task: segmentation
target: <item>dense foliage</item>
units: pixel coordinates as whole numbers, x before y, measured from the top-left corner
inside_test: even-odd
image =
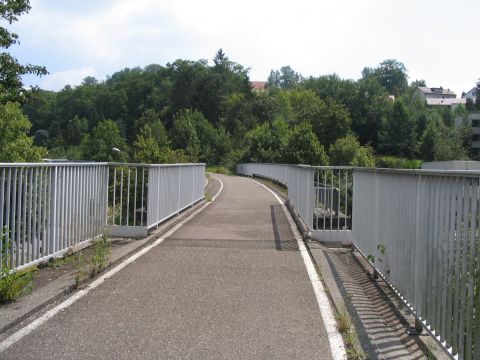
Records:
[[[168,162],[201,161],[212,165],[233,166],[240,161],[250,161],[367,166],[375,166],[376,159],[418,158],[426,160],[463,159],[470,157],[468,126],[454,126],[455,119],[467,114],[465,109],[461,111],[447,108],[428,108],[413,95],[417,86],[425,84],[421,80],[408,85],[405,66],[395,60],[386,60],[376,68],[365,68],[359,80],[344,80],[335,75],[305,78],[288,66],[272,71],[265,90],[252,90],[247,69],[231,60],[219,49],[211,65],[205,60],[194,61],[178,60],[164,66],[156,65],[119,71],[103,82],[89,76],[77,87],[67,86],[59,92],[40,91],[24,105],[23,109],[33,124],[33,132],[36,145],[49,147],[49,157],[103,161]],[[386,160],[376,165],[388,165],[399,161]],[[417,164],[405,162],[399,165]]]

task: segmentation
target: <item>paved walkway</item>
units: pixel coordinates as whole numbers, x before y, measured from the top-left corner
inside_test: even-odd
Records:
[[[261,186],[245,178],[219,176],[226,186],[217,200],[162,243],[117,273],[62,312],[58,314],[0,354],[0,359],[331,359],[331,352],[312,286],[286,217],[276,199]]]

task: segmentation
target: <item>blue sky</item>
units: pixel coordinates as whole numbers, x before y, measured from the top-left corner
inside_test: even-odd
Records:
[[[472,88],[480,77],[480,55],[478,22],[480,11],[480,0],[460,0],[455,2],[442,0],[329,0],[264,1],[256,0],[231,1],[211,0],[196,1],[190,0],[31,0],[32,10],[11,27],[20,35],[21,44],[10,49],[20,62],[45,65],[51,74],[41,78],[26,78],[26,83],[57,91],[67,84],[78,85],[87,74],[102,79],[126,67],[143,66],[154,63],[164,65],[179,58],[195,60],[212,59],[218,49],[222,47],[230,59],[250,68],[250,79],[255,80],[266,80],[270,71],[288,65],[305,76],[317,76],[334,72],[345,78],[358,79],[364,66],[376,66],[383,60],[393,58],[403,62],[409,71],[410,80],[425,79],[428,86],[441,86],[452,89],[459,94]]]

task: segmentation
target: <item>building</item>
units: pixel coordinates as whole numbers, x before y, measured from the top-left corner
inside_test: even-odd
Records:
[[[462,98],[466,100],[469,99],[470,99],[475,103],[477,95],[477,88],[475,87],[473,88],[462,96]]]
[[[436,88],[422,87],[418,87],[415,92],[414,96],[424,100],[428,106],[448,106],[453,107],[459,105],[465,105],[467,99],[461,98],[456,98],[456,93],[449,89],[445,89],[442,87]]]
[[[467,124],[471,125],[472,131],[471,148],[473,153],[477,159],[480,154],[480,113],[472,113],[468,115],[467,120]],[[462,117],[458,117],[455,121],[456,125],[461,125],[463,121]]]
[[[468,123],[471,124],[472,128],[472,140],[471,147],[477,151],[479,151],[480,149],[480,113],[473,113],[468,115]]]
[[[251,89],[255,91],[260,91],[265,89],[266,87],[267,82],[263,81],[251,81],[250,83]]]

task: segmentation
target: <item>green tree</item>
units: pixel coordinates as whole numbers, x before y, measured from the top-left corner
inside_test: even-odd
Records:
[[[79,117],[76,114],[75,117],[69,121],[65,130],[63,137],[67,145],[79,145],[84,137],[88,131],[88,119]]]
[[[271,122],[266,122],[250,131],[246,134],[248,151],[246,153],[246,160],[253,162],[262,162],[281,163],[285,161],[284,157],[286,152],[285,150],[288,142],[290,130],[285,120],[279,118]]]
[[[184,150],[186,155],[189,157],[190,161],[198,161],[200,153],[200,142],[196,127],[196,121],[203,121],[203,116],[200,112],[189,109],[185,109],[178,112],[174,117],[173,126],[170,132],[170,136],[172,143],[173,149],[180,149]]]
[[[154,163],[159,164],[163,163],[176,162],[177,158],[175,152],[170,149],[168,140],[166,137],[166,133],[161,122],[157,122],[152,125],[158,128],[154,130],[149,124],[145,124],[140,130],[133,145],[134,157],[134,161],[142,163]]]
[[[271,88],[278,87],[284,89],[289,89],[294,87],[298,85],[303,79],[301,75],[293,70],[290,66],[284,66],[279,70],[271,70],[270,74],[267,80],[267,87]]]
[[[313,91],[320,99],[325,100],[329,98],[333,99],[338,103],[344,104],[351,114],[352,110],[355,106],[355,100],[357,96],[358,88],[358,83],[352,80],[346,80],[342,79],[336,74],[319,76],[318,78],[311,77],[305,80],[302,84],[305,89]]]
[[[422,135],[419,144],[419,151],[420,155],[424,161],[468,160],[471,135],[471,126],[464,122],[449,126],[443,123],[440,115],[433,112],[429,114],[427,126]]]
[[[457,131],[452,132],[452,130],[445,126],[440,127],[439,135],[435,143],[434,148],[434,154],[435,152],[434,161],[461,160],[468,160],[469,158],[467,149],[463,146],[462,141],[461,133]]]
[[[382,86],[387,90],[389,94],[393,94],[397,97],[401,95],[408,87],[408,81],[407,70],[404,64],[394,59],[389,59],[382,62],[378,67],[373,70],[372,75],[377,78]]]
[[[373,150],[370,146],[361,146],[356,136],[352,134],[348,134],[347,136],[337,139],[334,144],[331,145],[329,149],[330,160],[330,164],[336,166],[347,166],[370,167],[375,167],[375,160]]]
[[[402,101],[396,101],[389,117],[380,136],[380,148],[384,153],[413,158],[416,150],[416,140],[415,119]]]
[[[304,122],[295,126],[294,126],[289,135],[285,150],[285,154],[283,157],[288,163],[297,164],[304,164],[322,166],[328,165],[328,159],[324,147],[321,145],[312,129],[311,123]]]
[[[391,105],[388,99],[388,94],[383,86],[382,87],[377,78],[370,76],[358,81],[358,87],[354,103],[349,109],[352,122],[352,129],[358,136],[361,144],[371,144],[377,150],[379,143],[379,135],[383,123],[387,120]]]
[[[440,124],[433,120],[429,120],[427,125],[421,137],[419,144],[419,153],[423,161],[431,161],[435,160],[435,145],[438,141],[440,135],[439,132],[439,128]]]
[[[161,122],[161,118],[160,115],[155,109],[149,108],[142,112],[141,116],[137,119],[135,120],[134,124],[135,132],[138,133],[146,124],[151,125],[155,123]]]
[[[4,103],[14,101],[23,102],[28,92],[23,85],[22,76],[27,74],[42,75],[47,74],[45,67],[32,65],[21,65],[13,56],[6,52],[0,53],[0,103]],[[29,0],[4,0],[0,2],[0,17],[11,25],[14,22],[18,21],[18,17],[23,14],[28,13],[31,8]],[[11,46],[19,42],[17,34],[9,31],[4,27],[0,27],[0,48],[7,49]]]
[[[81,144],[82,157],[86,160],[114,162],[123,162],[128,161],[128,147],[123,137],[121,136],[120,131],[117,125],[114,121],[108,119],[98,123],[91,133],[85,136]]]
[[[371,168],[375,167],[375,161],[374,152],[372,147],[368,145],[364,146],[361,146],[358,150],[351,164],[352,166],[359,167],[371,167]]]
[[[322,144],[328,148],[336,139],[344,136],[349,132],[351,123],[350,114],[343,104],[338,103],[333,99],[327,99],[322,107],[321,114],[312,124],[314,131]]]
[[[321,144],[328,146],[336,139],[346,135],[350,129],[351,121],[349,114],[344,105],[340,104],[328,97],[324,102],[311,90],[295,89],[293,90],[283,90],[277,91],[274,95],[276,99],[275,106],[275,110],[276,116],[284,119],[290,124],[299,124],[305,121],[310,123]]]
[[[39,162],[46,154],[46,148],[33,145],[33,138],[28,136],[27,134],[31,127],[31,124],[22,112],[18,103],[7,102],[6,104],[0,104],[0,162]]]
[[[47,147],[49,142],[49,135],[48,131],[44,129],[40,129],[40,130],[35,131],[34,136],[34,144],[38,146],[45,147]]]

